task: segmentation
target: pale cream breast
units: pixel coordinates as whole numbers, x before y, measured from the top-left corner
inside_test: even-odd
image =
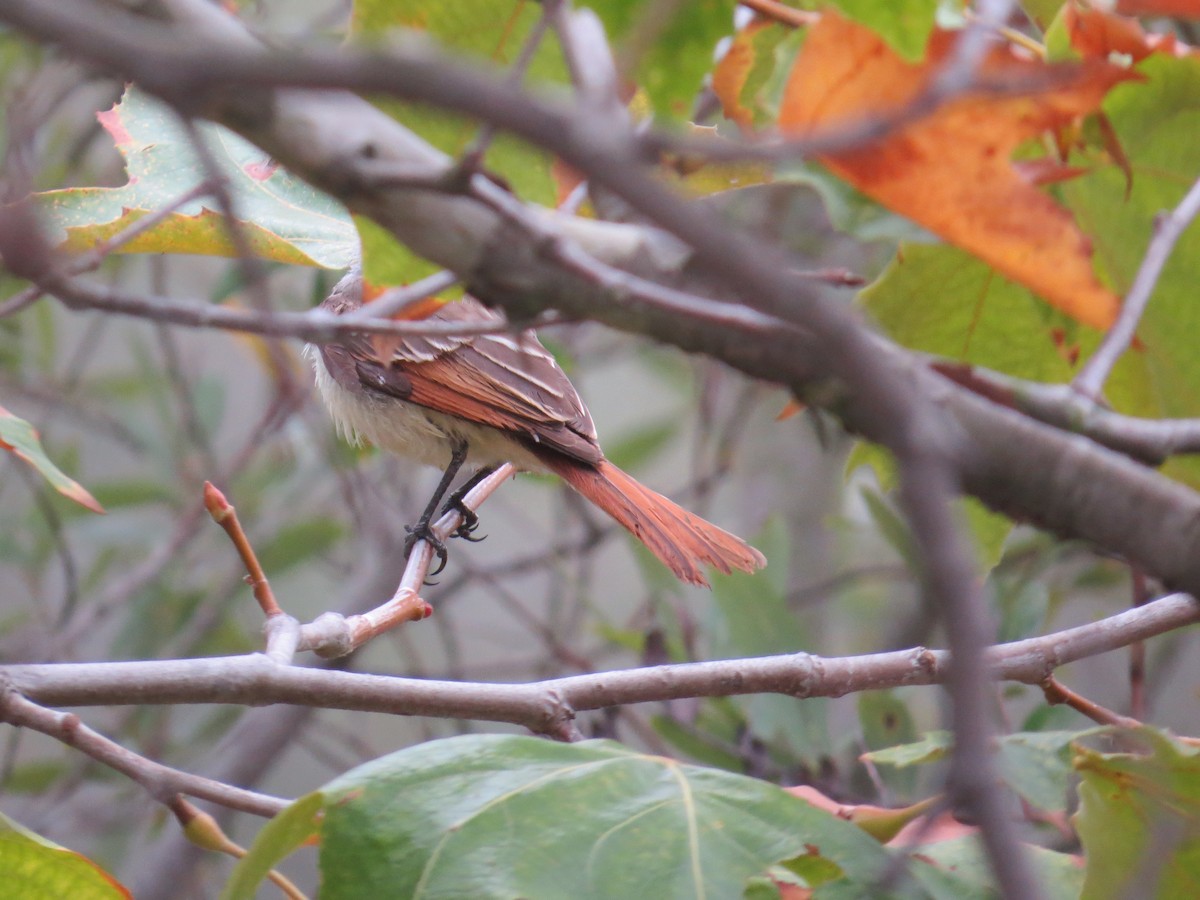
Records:
[[[452,443],[466,441],[469,448],[467,463],[477,467],[499,465],[509,461],[522,470],[541,472],[547,471],[535,457],[511,438],[497,429],[473,423],[392,397],[350,390],[337,383],[325,366],[318,348],[310,344],[305,347],[304,354],[313,365],[317,389],[342,437],[356,446],[368,442],[384,450],[439,468],[445,468],[449,463]]]

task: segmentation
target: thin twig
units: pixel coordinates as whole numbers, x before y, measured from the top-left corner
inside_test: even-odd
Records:
[[[1200,211],[1200,179],[1188,191],[1178,206],[1170,213],[1157,217],[1154,224],[1154,233],[1130,290],[1125,299],[1116,322],[1109,331],[1098,349],[1087,361],[1072,382],[1073,389],[1095,402],[1101,397],[1104,385],[1114,366],[1130,345],[1161,274],[1179,238]]]
[[[1065,704],[1090,719],[1100,724],[1129,728],[1140,727],[1142,723],[1136,719],[1118,714],[1084,697],[1068,688],[1052,676],[1048,676],[1041,684],[1046,701],[1049,705]]]
[[[390,289],[358,309],[349,311],[339,318],[344,322],[366,322],[389,319],[455,285],[460,280],[457,275],[447,270],[443,270],[425,277],[409,285]]]
[[[551,20],[559,6],[563,4],[564,0],[543,0],[541,13],[526,37],[517,59],[506,75],[506,80],[509,85],[515,88],[520,86],[530,65],[548,30]],[[486,121],[481,124],[472,143],[463,153],[457,165],[458,170],[467,173],[475,173],[480,171],[485,156],[498,131],[494,124]]]
[[[242,560],[247,571],[246,582],[250,587],[265,616],[269,618],[281,615],[283,611],[278,604],[264,572],[237,516],[235,507],[229,503],[224,494],[207,480],[204,485],[204,504],[209,514],[226,532]]]
[[[181,796],[176,795],[166,803],[183,829],[184,833],[191,842],[204,849],[226,854],[236,859],[243,859],[246,855],[246,850],[229,838],[214,817],[200,810]],[[288,879],[276,870],[272,868],[266,875],[284,894],[290,900],[307,900],[306,896]]]
[[[327,343],[347,334],[376,334],[394,336],[467,336],[506,333],[527,328],[528,324],[514,325],[502,321],[483,323],[400,321],[370,317],[355,322],[317,308],[304,313],[280,311],[265,313],[200,303],[181,303],[153,295],[132,293],[102,288],[85,282],[55,276],[40,283],[42,287],[72,309],[108,312],[169,324],[200,328],[213,328],[267,336],[300,338],[316,343]],[[561,317],[546,316],[535,321],[538,328],[561,321]]]
[[[432,615],[434,609],[420,597],[419,591],[426,578],[434,553],[434,547],[424,539],[414,543],[403,577],[392,598],[372,611],[347,617],[337,613],[325,613],[310,624],[302,627],[297,645],[298,649],[314,651],[323,657],[338,657],[348,654],[373,638],[405,622],[418,621]],[[473,488],[463,499],[463,506],[474,511],[502,484],[516,474],[513,466],[506,463]],[[457,508],[446,512],[432,527],[435,537],[446,541],[463,521],[463,515]]]
[[[787,6],[777,0],[740,0],[740,5],[752,10],[764,18],[797,28],[809,27],[819,21],[821,13],[801,10]]]
[[[235,809],[261,816],[272,817],[284,809],[289,801],[214,781],[210,779],[180,771],[148,759],[116,743],[83,724],[77,715],[52,710],[28,699],[11,688],[0,693],[0,718],[11,724],[43,733],[79,750],[101,763],[124,774],[142,786],[161,803],[180,793],[204,799]]]
[[[1171,456],[1200,452],[1200,419],[1146,419],[1125,415],[1103,407],[1081,395],[1069,385],[1032,382],[977,366],[926,357],[930,367],[941,375],[999,405],[1014,408],[1036,420],[1069,432],[1086,436],[1096,443],[1151,465],[1159,465]]]
[[[117,233],[98,243],[85,253],[71,258],[64,268],[65,275],[75,276],[93,271],[112,253],[154,228],[186,204],[210,192],[211,188],[206,180],[159,208],[136,220]],[[35,302],[46,293],[39,285],[33,284],[13,295],[0,305],[0,318],[14,314]]]

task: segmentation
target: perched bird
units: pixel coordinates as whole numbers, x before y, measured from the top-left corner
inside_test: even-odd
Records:
[[[392,338],[357,334],[305,350],[314,365],[317,387],[341,434],[354,443],[369,442],[381,448],[447,470],[437,492],[409,538],[429,538],[429,522],[442,496],[463,463],[479,469],[473,482],[506,461],[525,471],[553,473],[631,532],[683,582],[706,585],[704,565],[727,573],[734,569],[750,572],[766,565],[762,554],[746,543],[642,485],[604,458],[591,416],[564,372],[530,331],[514,337],[502,334]],[[362,307],[362,279],[355,269],[338,284],[321,306],[339,316]],[[428,322],[503,322],[502,318],[473,299],[443,305]],[[475,520],[469,516],[460,534],[468,537]]]

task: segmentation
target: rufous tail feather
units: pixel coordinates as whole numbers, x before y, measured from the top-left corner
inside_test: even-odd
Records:
[[[735,569],[750,573],[766,565],[765,556],[742,540],[684,509],[643,485],[605,459],[593,466],[547,453],[539,455],[543,463],[587,499],[606,512],[636,537],[681,580],[698,585],[708,586],[703,567],[709,565],[725,574]]]

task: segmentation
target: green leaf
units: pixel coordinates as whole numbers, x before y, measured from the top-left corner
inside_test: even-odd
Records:
[[[750,880],[779,860],[808,852],[829,860],[862,885],[886,867],[886,852],[859,829],[764,782],[637,753],[606,740],[564,745],[523,736],[471,736],[425,743],[361,766],[326,786],[320,862],[323,900],[376,897],[594,898],[740,896]]]
[[[908,348],[994,369],[1017,377],[1050,382],[1068,381],[1073,372],[1067,349],[1086,334],[1094,345],[1099,335],[1069,320],[1026,290],[996,274],[990,267],[956,247],[905,243],[879,280],[859,294],[865,309],[894,340]]]
[[[0,814],[0,870],[3,874],[4,895],[21,900],[59,900],[70,897],[74,900],[111,900],[115,898],[131,898],[129,891],[89,859],[41,837]]]
[[[953,748],[953,734],[947,731],[934,731],[926,734],[920,741],[865,753],[864,758],[870,760],[876,764],[894,766],[898,768],[937,761],[947,757]]]
[[[1078,744],[1073,762],[1082,779],[1079,789],[1080,806],[1074,821],[1086,855],[1087,869],[1082,896],[1088,900],[1124,897],[1182,898],[1200,896],[1200,751],[1160,731],[1147,727],[1134,730],[1111,730],[1116,739],[1133,741],[1140,750],[1106,754]]]
[[[1078,731],[1048,731],[1029,733],[1015,733],[1001,737],[998,742],[998,760],[1001,773],[1006,782],[1034,807],[1052,811],[1063,811],[1067,810],[1068,788],[1073,776],[1069,760],[1070,743],[1081,735]]]
[[[494,66],[508,67],[517,61],[529,35],[541,16],[541,4],[516,0],[440,0],[434,4],[425,0],[355,0],[351,23],[351,36],[362,42],[377,41],[393,29],[403,28],[419,30],[459,56],[471,57]],[[552,157],[506,134],[496,134],[489,145],[485,159],[486,168],[500,175],[524,201],[554,206],[556,192],[550,169]],[[382,100],[379,106],[418,135],[452,157],[457,157],[472,144],[480,126],[474,121],[421,106]],[[569,82],[565,61],[552,29],[543,36],[523,79],[534,84],[565,84]]]
[[[1062,198],[1094,242],[1098,270],[1120,294],[1128,292],[1154,231],[1154,219],[1160,212],[1174,208],[1200,172],[1200,143],[1193,138],[1200,132],[1200,58],[1153,54],[1136,68],[1146,80],[1117,85],[1102,106],[1132,167],[1132,185],[1127,197],[1125,176],[1115,164],[1097,166],[1086,175],[1060,186]],[[1200,416],[1200,360],[1193,337],[1200,327],[1200,307],[1195,301],[1195,287],[1200,281],[1200,229],[1193,226],[1184,232],[1164,268],[1147,309],[1137,328],[1140,346],[1125,354],[1108,385],[1107,398],[1121,411],[1150,418]],[[1200,481],[1200,467],[1194,459],[1183,473],[1194,483]]]
[[[827,5],[835,7],[848,17],[873,30],[906,60],[913,62],[923,59],[927,41],[935,25],[935,18],[939,4],[938,0],[830,0]]]
[[[220,896],[222,900],[248,900],[255,897],[257,887],[267,876],[270,870],[307,840],[318,834],[320,829],[320,817],[325,798],[319,793],[313,793],[299,799],[269,821],[260,831],[247,853],[236,865]]]
[[[57,492],[95,512],[103,514],[104,510],[84,487],[61,471],[49,458],[42,447],[37,431],[26,421],[14,415],[5,408],[0,407],[0,449],[7,450],[35,468]]]
[[[916,726],[908,707],[894,691],[865,691],[858,696],[857,709],[865,747],[870,751],[916,742],[919,738]],[[911,795],[917,784],[917,772],[904,769],[898,771],[890,769],[881,775],[890,787],[905,796]]]
[[[977,837],[969,836],[920,845],[912,850],[912,856],[918,865],[923,863],[947,874],[954,873],[955,883],[947,884],[945,892],[937,891],[931,892],[931,896],[944,897],[948,900],[964,900],[969,897],[995,898],[995,883],[985,854]],[[1034,878],[1046,900],[1075,900],[1079,897],[1084,878],[1084,871],[1073,856],[1026,844],[1023,850],[1032,867]]]
[[[132,87],[113,109],[98,116],[127,164],[128,184],[118,188],[70,188],[37,194],[41,209],[55,232],[52,238],[66,250],[84,252],[200,185],[207,177],[184,131],[169,107]],[[220,126],[201,124],[197,128],[208,144],[231,195],[249,245],[259,258],[292,264],[344,268],[358,257],[358,243],[352,222],[341,204],[280,168],[258,148]],[[123,246],[116,252],[194,254],[230,256],[237,255],[214,201],[206,196],[186,202],[159,224]]]
[[[170,487],[160,482],[136,478],[116,479],[97,484],[94,491],[97,502],[107,509],[113,509],[158,504],[170,504],[176,500],[176,492]]]
[[[785,587],[788,570],[787,536],[780,521],[774,518],[755,542],[772,563],[756,578],[714,573],[712,598],[716,615],[713,628],[713,655],[719,658],[754,657],[798,652],[811,646],[811,639],[797,616],[787,605]],[[745,711],[751,732],[762,740],[786,750],[793,757],[814,763],[829,752],[828,703],[824,698],[799,699],[776,694],[732,698]]]
[[[859,490],[869,513],[879,533],[905,563],[912,572],[918,573],[922,572],[919,550],[906,522],[881,493],[865,485]]]
[[[681,723],[665,715],[656,715],[651,718],[651,725],[657,734],[670,743],[673,748],[700,763],[707,766],[733,772],[743,772],[745,767],[744,761],[736,754],[718,745],[718,742],[705,731]]]
[[[353,219],[361,242],[363,274],[368,283],[378,286],[392,286],[407,285],[440,271],[441,267],[418,255],[396,239],[389,231],[366,217],[355,215]],[[441,295],[447,299],[455,299],[462,294],[462,288],[456,285]]]
[[[634,54],[637,64],[632,79],[645,91],[655,114],[670,121],[686,121],[704,78],[713,67],[713,56],[719,41],[733,33],[734,0],[691,0],[687,3],[664,7],[651,0],[587,0],[586,4],[596,12],[604,23],[610,42],[615,43],[617,60]]]
[[[1006,643],[1023,639],[1039,632],[1046,621],[1050,603],[1050,597],[1047,585],[1043,580],[1025,579],[994,579],[991,583],[995,591],[995,602],[999,615],[998,643]]]

